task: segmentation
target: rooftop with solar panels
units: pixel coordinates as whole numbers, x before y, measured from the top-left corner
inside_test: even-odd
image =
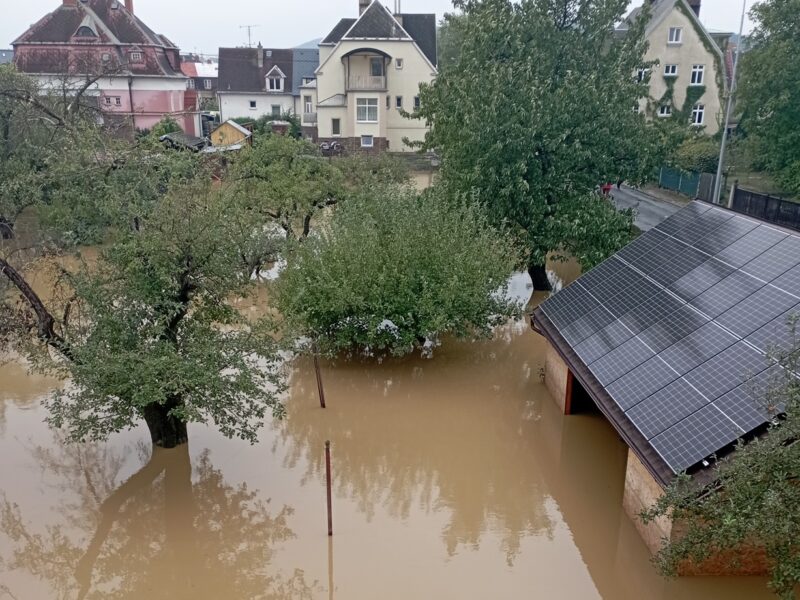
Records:
[[[777,349],[787,349],[793,342],[792,315],[800,312],[800,235],[705,203],[695,201],[550,298],[535,309],[534,322],[568,369],[563,376],[567,396],[575,385],[583,389],[614,426],[653,478],[663,487],[680,472],[697,473],[741,440],[760,434],[781,409],[780,405],[769,411],[759,399],[772,380],[787,376],[770,356]],[[546,375],[556,380],[561,377],[557,370]],[[569,412],[569,397],[565,398],[565,412]]]

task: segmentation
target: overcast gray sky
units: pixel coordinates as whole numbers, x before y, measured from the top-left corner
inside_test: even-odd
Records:
[[[247,33],[241,25],[258,25],[253,30],[253,43],[260,41],[267,47],[291,47],[326,35],[340,18],[356,16],[358,0],[134,0],[136,14],[157,32],[166,35],[185,52],[196,51],[215,55],[218,47],[246,45]],[[59,5],[62,0],[24,0],[5,6],[0,24],[0,47],[6,47],[30,25]],[[741,4],[739,0],[702,0],[701,20],[708,29],[738,31]],[[402,12],[436,12],[438,17],[453,9],[451,0],[402,0]],[[641,5],[642,0],[633,0],[631,6]],[[384,0],[388,6],[393,7],[393,0]],[[757,0],[748,0],[749,7]],[[753,26],[748,22],[746,32]]]

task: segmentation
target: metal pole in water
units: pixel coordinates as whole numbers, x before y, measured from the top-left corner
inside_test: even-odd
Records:
[[[314,364],[319,397],[321,408],[325,409],[326,405],[324,391],[319,362],[318,349],[315,343],[313,347],[314,360]]]
[[[325,448],[326,477],[327,499],[327,512],[328,532],[328,536],[333,536],[332,517],[332,497],[331,464],[330,445],[330,441],[325,441]]]
[[[333,600],[334,596],[334,585],[333,562],[333,542],[332,537],[329,537],[328,542],[328,565],[329,583],[329,600]]]

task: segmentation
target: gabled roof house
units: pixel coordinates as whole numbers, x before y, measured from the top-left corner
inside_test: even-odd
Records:
[[[61,4],[52,12],[42,18],[14,41],[14,63],[19,71],[37,78],[44,86],[81,86],[90,80],[89,93],[98,97],[100,106],[110,120],[116,120],[135,129],[149,129],[167,115],[175,118],[187,133],[196,134],[199,127],[199,120],[195,110],[184,105],[188,78],[181,72],[181,60],[178,48],[165,36],[157,34],[135,15],[132,0],[61,0]]]

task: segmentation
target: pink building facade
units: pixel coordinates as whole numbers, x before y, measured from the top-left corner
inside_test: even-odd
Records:
[[[72,89],[88,88],[86,93],[96,97],[100,108],[109,120],[133,130],[150,129],[163,118],[169,116],[175,119],[187,134],[200,135],[199,109],[190,92],[187,96],[188,79],[181,71],[180,50],[164,36],[155,33],[134,15],[133,0],[61,0],[61,5],[36,23],[13,43],[15,51],[14,63],[19,71],[37,78],[45,86],[61,87],[65,85]]]

